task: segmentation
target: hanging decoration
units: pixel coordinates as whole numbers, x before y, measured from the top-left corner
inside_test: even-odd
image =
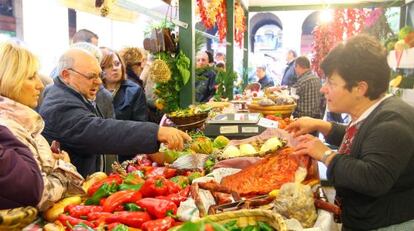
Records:
[[[209,0],[211,1],[203,0],[197,0],[197,3],[201,20],[203,24],[207,29],[212,29],[217,23],[217,25],[219,40],[221,43],[225,38],[227,30],[226,11],[226,1],[222,0]]]
[[[236,44],[238,44],[241,49],[242,47],[244,34],[246,30],[246,19],[244,11],[240,3],[241,2],[236,2],[235,5],[234,16],[235,14],[235,38]]]
[[[356,34],[360,33],[364,27],[364,23],[369,11],[362,9],[336,9],[334,12],[334,18],[331,23],[320,24],[316,26],[313,32],[314,41],[313,46],[313,53],[312,66],[315,72],[322,78],[324,78],[323,73],[319,66],[323,59],[329,52],[333,47]]]

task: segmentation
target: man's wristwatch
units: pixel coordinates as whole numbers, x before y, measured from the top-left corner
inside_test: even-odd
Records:
[[[321,162],[323,162],[325,164],[326,159],[330,156],[334,154],[336,154],[336,152],[332,150],[328,150],[324,152],[322,157]]]

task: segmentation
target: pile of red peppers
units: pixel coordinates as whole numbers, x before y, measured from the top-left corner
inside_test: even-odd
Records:
[[[65,213],[60,215],[57,220],[68,230],[79,230],[80,226],[84,230],[103,230],[118,231],[140,229],[146,231],[165,231],[174,226],[181,223],[175,220],[177,209],[181,202],[186,200],[189,195],[190,188],[184,184],[174,182],[172,178],[176,176],[176,170],[165,167],[154,167],[150,165],[139,166],[125,177],[118,174],[112,174],[106,178],[93,184],[87,191],[88,197],[86,201],[80,205],[70,205],[65,208]]]

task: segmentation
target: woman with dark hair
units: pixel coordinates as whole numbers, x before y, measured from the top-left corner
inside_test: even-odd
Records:
[[[125,65],[119,54],[109,49],[103,50],[103,57],[100,65],[105,74],[104,76],[103,83],[106,89],[112,93],[114,110],[116,119],[121,120],[144,121],[148,121],[147,107],[144,90],[140,86],[127,78],[125,72]],[[117,159],[121,162],[125,160],[131,159],[135,156],[123,156],[119,155]]]
[[[294,133],[300,143],[296,146],[294,154],[299,155],[307,155],[324,163],[328,167],[327,174],[328,178],[336,189],[336,198],[342,209],[343,230],[414,230],[414,201],[412,197],[414,193],[414,119],[414,109],[397,97],[386,95],[390,74],[390,69],[387,63],[385,50],[377,40],[367,35],[359,35],[350,39],[344,44],[340,44],[331,51],[322,62],[321,67],[328,79],[321,89],[325,95],[328,109],[332,112],[349,114],[352,120],[348,127],[341,125],[307,117],[300,118],[288,126],[287,130]],[[318,130],[324,135],[328,143],[339,146],[339,151],[333,151],[323,144],[318,138],[304,134]]]

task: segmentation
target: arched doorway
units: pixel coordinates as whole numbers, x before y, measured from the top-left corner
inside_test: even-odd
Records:
[[[250,36],[249,40],[251,48],[251,52],[255,52],[255,40],[257,33],[262,27],[267,26],[267,30],[263,31],[269,35],[270,35],[270,31],[273,31],[273,35],[276,36],[281,36],[280,32],[283,28],[281,21],[277,16],[271,13],[259,13],[255,15],[250,19]],[[281,47],[281,42],[277,41],[275,42],[279,42],[279,43],[275,45]]]
[[[300,53],[303,55],[309,56],[312,52],[313,37],[312,33],[314,29],[318,22],[319,16],[319,11],[314,11],[316,12],[311,13],[304,21],[302,25],[301,44],[301,49]]]

